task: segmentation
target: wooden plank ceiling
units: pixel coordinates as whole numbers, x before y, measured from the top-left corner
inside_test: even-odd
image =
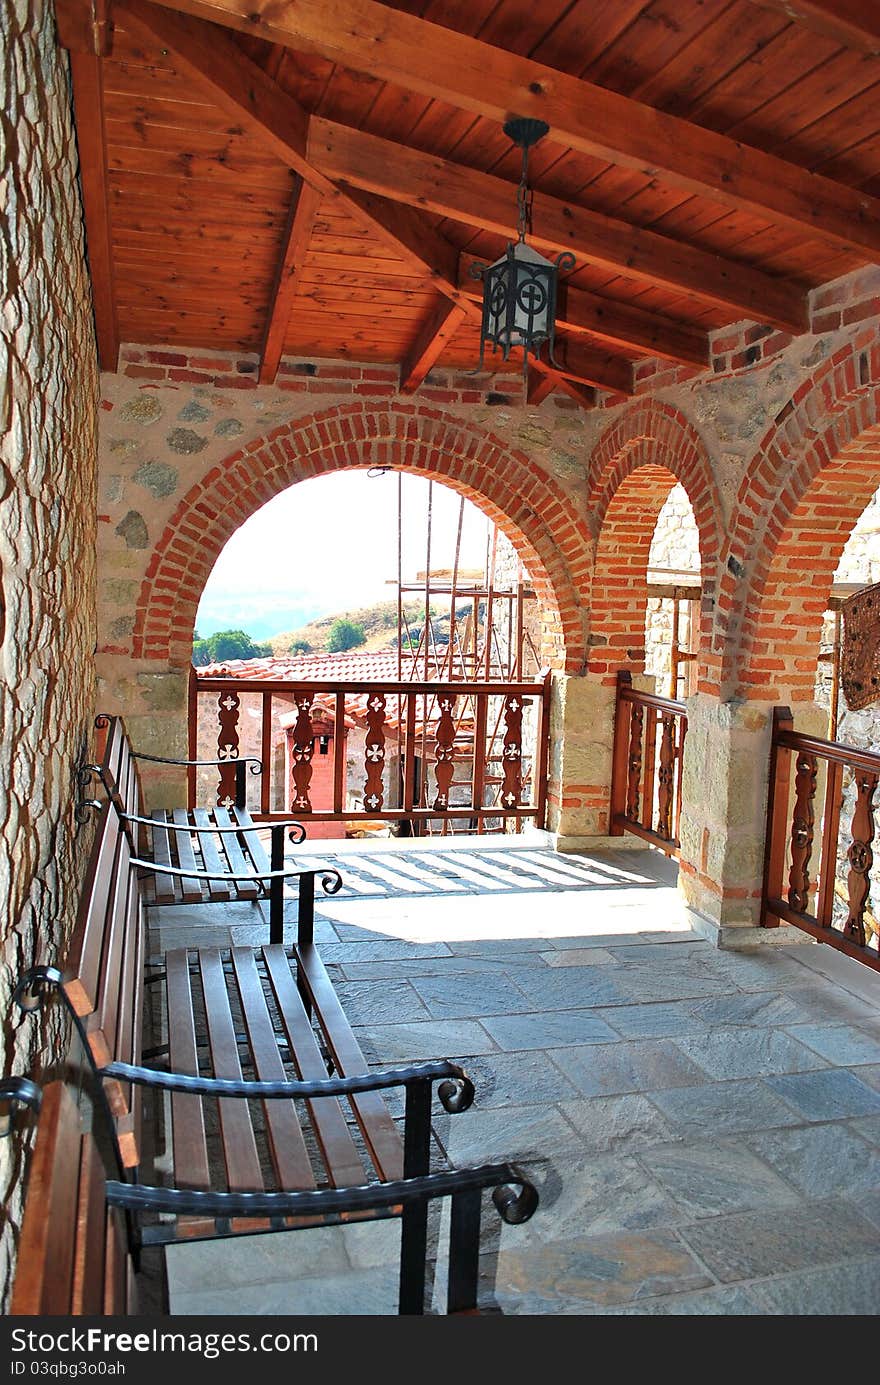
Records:
[[[520,155],[502,133],[507,113],[541,115],[552,131],[532,153],[533,243],[546,254],[573,250],[577,266],[565,282],[559,314],[561,372],[540,363],[530,379],[534,399],[560,388],[589,406],[597,388],[627,394],[639,359],[657,356],[700,369],[708,364],[707,332],[744,317],[795,332],[805,328],[808,289],[880,257],[880,7],[872,0],[472,0],[170,0],[58,0],[59,40],[70,49],[89,250],[102,365],[115,370],[119,341],[260,353],[262,379],[273,380],[281,355],[401,364],[401,387],[415,391],[433,365],[471,369],[478,359],[480,285],[468,272],[475,259],[494,260],[514,231]]]

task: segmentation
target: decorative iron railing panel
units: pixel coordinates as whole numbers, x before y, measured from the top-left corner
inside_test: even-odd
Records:
[[[789,708],[775,708],[772,734],[762,915],[762,926],[774,927],[788,922],[880,971],[880,928],[870,907],[877,786],[880,779],[880,754],[795,732]],[[816,835],[820,843],[817,863],[814,850]]]
[[[451,822],[462,818],[475,831],[502,830],[506,820],[530,819],[543,826],[545,812],[549,721],[549,674],[531,683],[455,682],[301,682],[235,679],[202,675],[195,669],[191,685],[190,736],[192,759],[220,755],[225,761],[221,775],[204,770],[190,778],[190,804],[230,798],[230,771],[240,754],[259,755],[264,773],[249,783],[249,806],[256,821],[295,816],[307,822],[372,821]]]
[[[633,689],[629,672],[618,674],[611,793],[610,834],[616,836],[631,832],[659,847],[669,856],[677,857],[679,849],[678,828],[681,809],[681,786],[684,742],[687,728],[687,714],[685,704]]]

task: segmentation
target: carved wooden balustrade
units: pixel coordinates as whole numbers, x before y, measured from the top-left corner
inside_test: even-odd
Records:
[[[875,799],[880,773],[880,755],[795,732],[789,708],[775,708],[772,736],[762,919],[765,928],[788,922],[879,970],[878,934],[868,914],[875,829]],[[844,799],[853,800],[844,815]],[[822,805],[817,817],[817,797]]]
[[[464,819],[480,833],[508,819],[531,819],[543,826],[546,798],[549,718],[549,673],[538,682],[299,682],[205,676],[196,671],[190,689],[190,746],[193,759],[217,754],[224,762],[217,787],[218,802],[235,799],[235,761],[244,754],[258,754],[266,771],[248,787],[254,819],[268,821],[294,816],[307,822],[406,820],[415,823]],[[332,756],[332,773],[322,775],[324,803],[313,802],[317,755],[327,749]],[[362,764],[352,764],[351,730],[363,731]],[[244,743],[242,716],[260,724],[256,742]],[[286,739],[286,770],[282,773],[275,765]],[[195,769],[190,776],[190,802],[197,802]],[[277,713],[287,713],[284,730],[279,729]],[[205,726],[211,725],[209,752]]]
[[[616,836],[631,832],[659,847],[669,856],[677,856],[679,848],[678,829],[681,807],[681,781],[684,743],[687,727],[687,712],[683,703],[636,690],[632,686],[630,673],[624,671],[618,674],[612,771],[610,834]]]

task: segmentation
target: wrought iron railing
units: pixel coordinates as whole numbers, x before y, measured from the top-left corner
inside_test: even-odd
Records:
[[[687,713],[684,703],[633,689],[629,672],[618,673],[611,792],[610,833],[615,836],[630,832],[661,848],[669,856],[677,857],[679,849],[679,830],[683,752],[687,726]]]
[[[531,819],[543,826],[546,798],[549,716],[549,673],[536,682],[390,682],[273,681],[201,675],[194,670],[190,702],[190,752],[193,759],[206,752],[224,759],[219,775],[197,781],[197,770],[190,770],[190,803],[235,800],[236,761],[245,754],[258,755],[265,771],[248,785],[248,805],[257,821],[294,816],[308,823],[382,821],[469,826],[475,831],[502,830],[510,820]]]
[[[765,928],[787,922],[879,970],[878,925],[870,909],[876,789],[880,778],[880,754],[795,732],[789,708],[774,709],[762,913]],[[810,871],[818,836],[818,869]],[[822,805],[817,821],[817,799]]]

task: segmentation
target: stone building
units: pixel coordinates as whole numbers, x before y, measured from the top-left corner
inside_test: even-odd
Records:
[[[473,500],[501,527],[531,576],[541,616],[541,659],[554,670],[546,827],[561,850],[608,844],[616,675],[629,670],[638,688],[664,672],[646,665],[647,574],[658,516],[674,492],[679,521],[691,507],[699,546],[668,547],[661,564],[698,563],[702,600],[690,643],[697,656],[684,756],[679,888],[699,928],[721,945],[759,944],[772,710],[787,704],[804,731],[824,723],[814,692],[827,598],[848,542],[880,481],[880,208],[876,184],[878,36],[870,13],[844,23],[832,5],[730,4],[730,33],[695,30],[704,8],[672,0],[679,23],[633,23],[651,4],[594,6],[583,28],[551,30],[534,7],[508,0],[498,9],[516,22],[472,39],[464,12],[444,33],[448,60],[427,71],[414,44],[389,76],[385,44],[360,42],[355,24],[302,41],[310,57],[297,66],[294,6],[272,20],[277,41],[233,38],[228,0],[211,7],[215,25],[140,1],[118,7],[113,45],[103,3],[69,0],[54,13],[49,0],[6,0],[0,60],[3,156],[0,537],[2,596],[0,878],[4,1071],[38,1069],[48,1036],[10,1016],[10,989],[24,965],[56,958],[73,918],[90,832],[76,822],[76,769],[90,753],[95,711],[121,712],[142,751],[184,757],[192,635],[199,597],[217,556],[233,532],[270,497],[304,479],[351,467],[398,467],[440,480]],[[472,373],[479,351],[470,250],[500,251],[515,222],[516,175],[499,123],[516,102],[548,114],[560,163],[536,156],[535,236],[581,259],[560,319],[563,365]],[[0,1179],[8,1208],[0,1242],[0,1287],[9,1287],[20,1220],[22,1149],[0,1141]],[[144,777],[152,806],[183,801],[181,774],[160,767]],[[548,64],[580,98],[562,101],[537,59],[512,54],[526,30]],[[354,73],[328,90],[332,121],[315,116],[321,63]],[[495,35],[492,83],[455,55]],[[364,4],[402,32],[417,21],[408,7]],[[814,94],[817,54],[834,81]],[[227,83],[204,58],[223,49]],[[474,126],[467,157],[450,157]]]

